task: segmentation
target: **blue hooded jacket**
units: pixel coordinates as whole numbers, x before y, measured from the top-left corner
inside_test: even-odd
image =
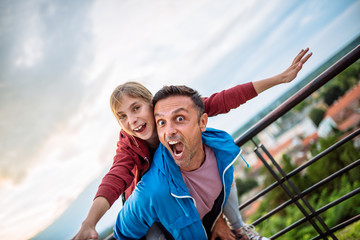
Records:
[[[204,226],[197,211],[195,201],[190,195],[181,175],[180,169],[173,159],[166,147],[160,144],[154,156],[153,162],[149,170],[143,177],[119,213],[114,228],[114,237],[117,239],[138,239],[146,235],[147,232],[154,222],[160,222],[172,236],[175,239],[208,239],[208,234],[221,212],[227,200],[233,180],[233,164],[240,155],[241,151],[239,147],[235,145],[233,138],[224,131],[208,128],[202,135],[202,139],[203,143],[211,148],[215,154],[223,187],[219,208],[212,219],[206,222],[211,228]]]

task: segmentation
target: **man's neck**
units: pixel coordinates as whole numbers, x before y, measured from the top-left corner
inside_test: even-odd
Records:
[[[201,146],[193,157],[192,156],[191,162],[191,166],[188,167],[190,168],[182,169],[184,171],[193,171],[201,167],[202,165],[205,161],[206,156],[205,153],[204,144],[201,144]]]

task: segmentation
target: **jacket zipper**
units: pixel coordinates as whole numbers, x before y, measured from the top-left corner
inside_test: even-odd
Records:
[[[176,200],[180,206],[184,213],[186,217],[189,217],[189,215],[185,209],[184,209],[182,205],[179,201],[178,199],[181,198],[190,198],[193,202],[196,208],[196,202],[194,198],[190,196],[178,196],[172,193],[170,194],[174,197],[175,197]],[[203,225],[204,224],[201,224],[203,228],[206,238],[208,239],[208,237],[205,229]]]
[[[225,174],[226,172],[229,168],[239,157],[239,156],[243,159],[244,159],[241,155],[242,150],[241,148],[239,153],[234,159],[225,169],[223,172],[222,177],[223,182],[224,196],[223,201],[221,205],[221,210],[219,214],[216,218],[212,225],[211,230],[212,231],[216,222],[222,213],[223,212],[223,208],[226,196],[225,187],[225,178],[224,180]],[[245,160],[244,161],[247,163]]]
[[[178,200],[180,198],[189,198],[194,202],[195,208],[196,206],[196,202],[194,198],[190,196],[178,196],[172,193],[171,194],[172,196],[176,198],[176,200],[182,209],[184,213],[186,216],[187,217],[189,217],[189,215],[185,209],[184,209],[182,205]]]

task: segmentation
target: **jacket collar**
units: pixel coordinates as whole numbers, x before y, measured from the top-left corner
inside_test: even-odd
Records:
[[[240,152],[240,148],[235,145],[232,137],[228,134],[223,131],[210,128],[206,128],[208,129],[202,133],[202,139],[203,143],[211,148],[215,153],[217,158],[222,160],[218,162],[219,172],[223,173],[233,161]],[[167,148],[160,143],[160,144],[154,156],[153,162],[156,166],[162,173],[167,179],[169,183],[171,192],[178,196],[190,196],[187,188],[182,178],[181,172],[179,166],[176,164]]]

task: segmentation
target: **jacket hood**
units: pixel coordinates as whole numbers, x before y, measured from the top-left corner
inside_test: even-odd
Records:
[[[150,154],[150,151],[146,141],[139,138],[126,133],[122,128],[119,135],[119,141],[118,143],[124,147],[127,147],[128,149],[132,149],[135,153],[139,155],[143,158],[149,158]]]

